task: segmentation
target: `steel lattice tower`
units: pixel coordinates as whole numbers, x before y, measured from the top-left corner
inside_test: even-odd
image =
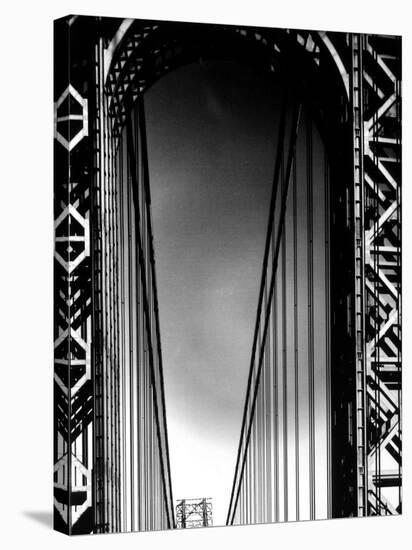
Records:
[[[176,516],[177,528],[184,528],[207,527],[213,525],[212,512],[212,506],[211,499],[207,498],[201,498],[197,499],[181,499],[176,506]]]
[[[328,517],[337,517],[398,514],[402,512],[401,407],[401,193],[401,44],[400,37],[335,33],[326,33],[321,35],[336,63],[343,90],[341,98],[345,107],[340,116],[340,128],[333,138],[339,140],[344,162],[331,155],[332,163],[340,164],[346,183],[335,173],[330,192],[332,222],[327,239],[332,243],[326,262],[332,273],[328,299],[332,301],[328,313],[331,333],[326,336],[330,363],[327,379],[331,393],[329,408],[332,438],[328,458]],[[293,176],[293,161],[288,161],[287,172],[280,185],[287,190],[280,198],[282,204],[279,224],[269,225],[267,247],[274,250],[273,271],[265,259],[247,392],[236,469],[227,523],[249,523],[287,519],[289,493],[286,481],[280,481],[279,462],[286,480],[288,476],[285,463],[288,452],[286,435],[276,423],[271,450],[264,442],[270,420],[288,410],[278,411],[277,399],[284,404],[290,397],[277,387],[279,378],[284,382],[286,374],[275,369],[274,383],[266,372],[277,360],[275,351],[282,343],[271,341],[268,323],[276,296],[273,291],[277,277],[281,277],[282,247],[288,187]],[[310,519],[316,519],[315,496],[315,450],[313,440],[314,407],[313,384],[313,312],[309,317],[309,378],[309,453]],[[313,306],[313,258],[312,243],[313,219],[309,220],[307,255],[310,259],[308,286],[312,293],[307,299],[308,312]],[[302,45],[309,46],[319,68],[326,62],[317,38],[313,35],[297,39]],[[275,453],[275,481],[273,486],[266,466]],[[265,394],[268,381],[276,385],[274,401]],[[295,155],[291,136],[285,154],[290,160]],[[297,492],[295,518],[299,519],[300,505]],[[308,201],[307,216],[313,216],[313,202]],[[313,181],[308,177],[307,187],[313,197]],[[284,338],[281,330],[276,328],[274,338]],[[295,491],[299,492],[299,478],[297,474]],[[284,304],[285,293],[277,298]],[[278,456],[279,444],[284,456]],[[312,150],[308,140],[304,146]],[[310,171],[313,159],[310,151]],[[295,342],[299,336],[295,327]]]

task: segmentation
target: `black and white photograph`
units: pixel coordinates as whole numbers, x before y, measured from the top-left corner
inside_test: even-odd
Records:
[[[2,135],[0,317],[2,372],[0,407],[1,433],[0,548],[55,550],[233,550],[278,549],[297,550],[403,550],[410,547],[411,506],[410,388],[412,240],[410,151],[412,48],[411,7],[402,0],[289,1],[97,0],[15,0],[2,7],[0,112]]]
[[[390,516],[402,514],[401,337],[401,36],[394,35],[91,16],[69,15],[54,22],[54,529],[70,535],[162,530],[374,516]]]

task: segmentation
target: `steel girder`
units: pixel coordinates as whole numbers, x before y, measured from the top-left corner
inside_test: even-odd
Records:
[[[356,342],[356,410],[357,450],[357,497],[358,515],[388,515],[401,513],[401,232],[400,228],[401,150],[401,48],[399,37],[355,34],[346,38],[351,52],[350,80],[351,84],[350,96],[352,111],[353,137],[354,199],[353,212],[355,228],[355,320]]]
[[[318,66],[323,55],[335,65],[352,112],[354,179],[353,217],[355,228],[355,311],[356,348],[357,515],[401,513],[401,309],[400,234],[401,136],[400,100],[401,62],[400,39],[396,37],[301,31],[284,31]],[[93,44],[87,49],[77,47],[75,35],[69,38],[76,15],[56,22],[55,47],[55,317],[55,471],[55,523],[57,529],[70,533],[90,531],[93,515],[92,480],[93,458],[93,420],[92,349],[94,322],[92,312],[91,217],[92,163],[89,115],[96,59]],[[159,49],[149,46],[162,22],[134,23],[130,20],[119,21],[117,40],[105,40],[106,47],[102,59],[108,105],[115,139],[124,123],[128,101],[132,102],[158,77],[187,59],[181,57],[178,44],[162,42]],[[273,29],[255,30],[244,27],[227,27],[233,33],[250,38],[273,52],[268,69],[275,72],[279,48],[271,38]],[[82,18],[90,26],[95,26],[98,18]],[[154,62],[150,75],[147,70],[147,60]]]
[[[76,17],[69,17],[55,22],[55,80],[54,187],[55,193],[54,212],[55,224],[54,297],[55,301],[54,328],[54,514],[55,528],[68,534],[90,531],[92,522],[92,490],[93,440],[92,436],[93,396],[91,365],[92,319],[91,301],[92,297],[90,243],[90,192],[91,188],[89,148],[90,144],[86,90],[91,52],[86,50],[80,51],[70,38],[71,27]]]
[[[360,208],[356,213],[363,218],[363,234],[356,238],[363,240],[362,270],[363,316],[362,349],[358,348],[359,362],[363,362],[363,376],[362,387],[365,410],[363,443],[366,447],[366,462],[361,465],[367,493],[367,515],[387,515],[401,513],[402,507],[401,487],[402,483],[401,438],[401,226],[401,45],[399,37],[389,36],[366,35],[352,38],[358,41],[358,55],[355,50],[353,59],[358,58],[359,82],[363,107],[358,137],[362,156],[359,163],[359,173],[363,187]]]
[[[120,391],[123,372],[119,358],[119,347],[126,330],[121,333],[119,286],[120,271],[117,204],[120,184],[115,176],[111,120],[107,113],[103,71],[103,46],[106,40],[102,22],[98,18],[73,16],[55,22],[55,132],[54,136],[55,246],[54,400],[55,427],[54,432],[54,528],[67,534],[75,534],[126,530],[121,486],[126,477],[120,463],[121,455],[120,419],[121,415]],[[148,194],[148,169],[146,165],[137,184],[142,190],[145,223],[136,228],[136,240],[145,238],[144,245],[139,245],[139,255],[147,254],[139,264],[138,273],[147,283],[141,300],[145,305],[145,319],[139,326],[139,337],[143,340],[139,359],[134,358],[132,367],[143,380],[140,398],[146,408],[136,418],[145,424],[145,446],[138,451],[145,453],[147,470],[140,475],[151,507],[139,525],[141,529],[174,527],[174,514],[171,488],[157,308],[157,300],[150,220],[150,198]],[[155,516],[153,500],[161,492]],[[163,485],[158,481],[161,462]],[[146,162],[146,154],[141,152],[139,161]],[[141,489],[133,486],[131,490],[140,495]],[[145,142],[139,137],[139,148]],[[149,464],[146,453],[153,457]],[[135,414],[131,407],[127,414]]]

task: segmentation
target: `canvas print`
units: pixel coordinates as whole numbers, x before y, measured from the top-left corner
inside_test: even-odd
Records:
[[[401,514],[402,510],[401,347],[401,40],[399,36],[70,15],[54,22],[54,210],[55,217],[54,318],[54,528],[66,534],[111,533]]]

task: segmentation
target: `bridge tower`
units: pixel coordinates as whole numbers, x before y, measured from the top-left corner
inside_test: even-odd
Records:
[[[391,515],[402,512],[401,400],[401,39],[395,36],[76,16],[68,16],[55,22],[54,216],[55,220],[54,419],[54,528],[68,534],[175,527],[169,459],[151,217],[144,102],[145,91],[168,71],[201,58],[245,60],[274,75],[282,71],[299,96],[305,85],[315,113],[324,126],[328,146],[338,162],[338,185],[330,186],[337,219],[345,229],[329,260],[344,282],[331,288],[335,307],[330,313],[336,326],[330,344],[334,351],[330,418],[333,423],[330,458],[331,500],[337,503],[327,516]],[[251,448],[265,464],[269,446],[259,450],[267,426],[254,410],[264,410],[272,395],[263,395],[259,380],[272,350],[264,351],[276,270],[269,270],[262,288],[262,318],[257,322],[256,349],[261,354],[252,370],[227,523],[251,523],[251,476],[255,459]],[[253,498],[259,507],[259,520],[268,521],[266,499],[276,513],[278,495],[268,495],[265,475],[255,481]],[[285,166],[279,165],[279,173],[294,172],[294,129],[285,129]],[[211,521],[211,503],[201,499],[207,519]],[[274,238],[274,258],[280,251],[281,236]],[[314,221],[309,219],[307,233],[310,244]],[[312,389],[314,363],[311,359],[309,371]],[[307,279],[313,287],[313,261]],[[316,406],[311,392],[311,420]],[[312,149],[310,138],[307,142],[308,160]]]
[[[199,498],[195,499],[183,499],[179,501],[176,507],[176,514],[177,528],[186,528],[207,527],[213,525],[212,516],[212,503],[210,498]]]

